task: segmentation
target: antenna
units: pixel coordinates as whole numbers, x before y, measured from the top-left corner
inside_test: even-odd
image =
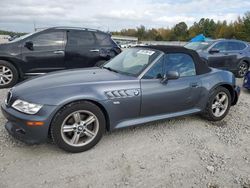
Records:
[[[34,19],[33,23],[34,31],[36,31],[36,23]]]

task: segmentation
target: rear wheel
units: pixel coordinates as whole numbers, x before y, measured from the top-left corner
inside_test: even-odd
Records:
[[[106,123],[105,118],[102,112],[99,107],[92,103],[85,101],[79,102],[68,105],[61,110],[55,117],[51,126],[51,135],[54,142],[62,149],[66,151],[76,153],[85,151],[91,148],[97,144],[101,138],[104,132]]]
[[[231,95],[229,91],[226,88],[222,87],[218,87],[211,93],[205,110],[203,114],[203,116],[207,119],[211,121],[219,121],[223,119],[228,113],[231,106]]]
[[[238,66],[238,68],[236,76],[239,78],[243,78],[245,76],[249,69],[249,66],[247,62],[243,61],[241,61]]]
[[[6,61],[1,60],[0,63],[0,88],[6,88],[14,86],[17,83],[18,79],[18,72],[16,68],[10,63]]]

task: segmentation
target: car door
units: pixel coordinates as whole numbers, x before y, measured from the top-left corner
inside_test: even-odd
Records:
[[[100,58],[100,50],[98,45],[97,44],[96,39],[93,32],[85,30],[69,30],[67,33],[66,55],[65,59],[67,67],[70,68],[78,68],[91,67],[95,65],[95,63],[97,63]]]
[[[208,51],[208,62],[210,67],[218,68],[223,69],[228,69],[228,64],[230,64],[234,58],[234,55],[230,53],[229,54],[228,47],[228,42],[226,41],[220,41],[211,46],[210,49]]]
[[[22,59],[25,63],[23,65],[27,75],[34,75],[48,72],[52,71],[65,69],[64,55],[65,51],[65,34],[63,31],[59,30],[53,30],[55,31],[50,31],[42,32],[28,38],[23,42],[22,47]]]
[[[244,43],[235,41],[229,41],[227,47],[226,53],[229,55],[230,59],[230,61],[228,61],[225,63],[225,67],[229,70],[236,71],[238,68],[238,64],[241,58],[244,57],[244,53],[243,50],[247,47]]]
[[[141,80],[141,89],[142,95],[141,112],[141,116],[148,116],[160,114],[166,114],[178,112],[188,110],[195,108],[200,96],[201,83],[199,79],[197,79],[195,67],[192,57],[186,54],[182,53],[169,53],[162,58],[145,74]],[[164,73],[169,71],[178,71],[180,74],[180,78],[175,80],[170,80],[166,83],[162,83],[161,81]]]

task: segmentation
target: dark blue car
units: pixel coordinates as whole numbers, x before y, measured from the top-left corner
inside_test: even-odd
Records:
[[[244,80],[243,87],[245,87],[245,88],[250,90],[250,70],[246,75]]]
[[[185,45],[186,48],[192,49],[197,51],[201,57],[207,61],[209,66],[215,68],[217,68],[230,71],[235,74],[236,77],[242,78],[245,76],[249,69],[250,65],[250,47],[249,43],[243,41],[237,40],[218,39],[220,40],[212,40],[204,42],[191,42]]]

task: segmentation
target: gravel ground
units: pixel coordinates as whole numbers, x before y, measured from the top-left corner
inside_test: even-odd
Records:
[[[5,118],[0,114],[0,188],[31,187],[130,187],[238,187],[250,188],[250,182],[250,95],[249,91],[243,90],[238,105],[231,108],[229,115],[221,122],[214,123],[206,121],[198,116],[190,116],[152,123],[142,126],[120,130],[106,134],[98,145],[89,151],[77,154],[69,154],[62,151],[52,144],[47,144],[32,146],[28,146],[15,140],[9,136],[4,128]],[[7,91],[7,90],[0,90],[0,99],[2,103]],[[241,84],[242,80],[237,80]]]

